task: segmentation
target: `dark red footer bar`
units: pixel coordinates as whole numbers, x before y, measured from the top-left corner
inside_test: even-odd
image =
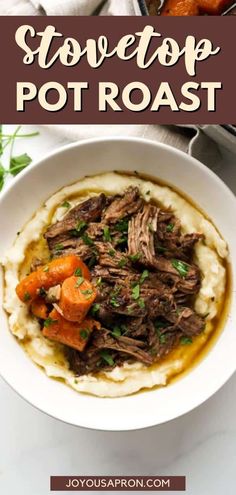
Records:
[[[186,491],[186,476],[78,476],[51,476],[50,481],[50,490],[53,491]]]

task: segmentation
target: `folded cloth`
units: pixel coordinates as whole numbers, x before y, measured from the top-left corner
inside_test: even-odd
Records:
[[[103,15],[135,15],[135,12],[133,0],[8,0],[7,2],[4,0],[0,0],[0,15],[38,15],[42,14],[51,15],[91,15],[96,12],[99,8],[101,9],[100,13]]]

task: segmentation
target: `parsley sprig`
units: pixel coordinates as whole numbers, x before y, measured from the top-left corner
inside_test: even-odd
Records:
[[[15,140],[18,138],[30,138],[38,135],[38,132],[28,133],[20,133],[21,127],[23,126],[18,126],[12,134],[8,134],[3,132],[3,127],[4,126],[0,125],[0,159],[4,157],[5,151],[8,146],[10,146],[10,152],[9,157],[8,168],[4,167],[0,161],[0,192],[4,185],[6,177],[10,174],[10,175],[15,176],[28,166],[32,161],[31,157],[26,153],[19,155],[13,155]]]

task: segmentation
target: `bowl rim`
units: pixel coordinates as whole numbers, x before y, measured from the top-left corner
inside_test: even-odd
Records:
[[[205,165],[190,155],[181,150],[167,144],[149,139],[137,137],[126,136],[108,137],[91,138],[66,144],[59,147],[44,155],[43,157],[31,164],[31,166],[25,169],[6,186],[0,197],[0,206],[9,192],[13,190],[16,184],[23,181],[26,176],[30,175],[33,170],[40,167],[42,163],[74,149],[90,145],[95,145],[98,143],[108,144],[107,143],[127,142],[149,145],[173,154],[180,159],[188,160],[196,167],[206,173],[210,178],[214,179],[229,197],[236,203],[236,198],[234,194],[218,175],[217,175]],[[47,404],[42,404],[31,402],[30,398],[25,395],[15,387],[11,380],[5,375],[0,361],[0,375],[9,386],[22,398],[32,406],[51,417],[64,423],[88,429],[93,429],[99,431],[128,431],[148,428],[171,421],[188,413],[202,404],[211,397],[229,380],[236,370],[236,363],[228,367],[223,379],[219,383],[212,385],[212,389],[210,393],[204,394],[198,400],[194,399],[179,412],[174,411],[168,414],[167,418],[157,422],[143,420],[131,427],[125,428],[120,428],[119,425],[115,425],[107,430],[106,425],[100,422],[99,425],[90,421],[86,424],[77,423],[64,418],[64,415],[57,412],[57,415],[51,412]]]

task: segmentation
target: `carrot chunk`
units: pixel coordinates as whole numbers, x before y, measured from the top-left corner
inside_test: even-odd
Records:
[[[202,14],[216,15],[220,15],[224,10],[232,4],[232,0],[166,0],[166,1],[162,10],[161,15],[168,16],[194,16]]]
[[[61,283],[67,278],[75,273],[84,277],[90,280],[91,276],[89,270],[80,258],[74,255],[71,255],[55,259],[44,266],[41,266],[35,271],[20,281],[16,288],[16,292],[21,301],[29,303],[38,296],[38,292],[40,288],[48,289],[51,287]]]
[[[35,317],[42,319],[47,319],[49,312],[48,308],[43,298],[39,297],[36,298],[36,299],[32,301],[31,307],[31,311]]]
[[[201,12],[206,14],[213,15],[219,15],[225,10],[233,3],[232,0],[198,0],[198,4]]]
[[[84,319],[95,299],[97,294],[95,289],[89,281],[82,277],[71,276],[65,280],[62,284],[60,297],[59,306],[62,311],[64,318],[70,321],[80,322]]]
[[[196,0],[167,0],[165,3],[161,13],[161,15],[168,16],[194,16],[199,15],[199,10],[198,1]]]
[[[78,323],[72,322],[65,320],[54,308],[50,314],[48,319],[44,322],[43,335],[48,338],[73,348],[81,352],[83,351],[88,341],[90,336],[94,329],[100,329],[100,324],[94,320],[87,318],[82,323]]]

